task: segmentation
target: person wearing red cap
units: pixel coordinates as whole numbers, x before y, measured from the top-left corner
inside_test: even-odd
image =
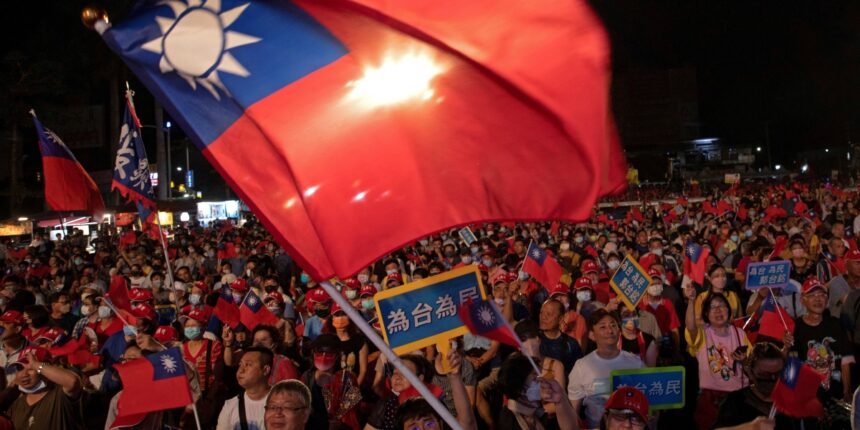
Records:
[[[577,309],[569,307],[572,301],[570,295],[570,287],[562,282],[558,282],[549,292],[549,298],[556,300],[562,303],[565,309],[560,328],[562,332],[574,339],[582,346],[585,339],[586,329],[586,322],[584,317],[575,310]]]
[[[24,321],[23,316],[20,312],[13,310],[8,310],[0,316],[0,326],[2,326],[2,335],[0,335],[0,369],[5,370],[5,376],[7,381],[7,385],[11,385],[14,381],[16,368],[8,366],[18,359],[21,352],[27,345],[27,341],[21,333],[23,329]]]
[[[324,321],[331,313],[331,307],[332,299],[321,286],[308,291],[305,298],[307,304],[308,310],[314,312],[311,316],[305,320],[304,331],[303,336],[312,341],[321,333]]]
[[[639,305],[640,311],[651,313],[655,318],[665,341],[661,340],[667,349],[671,349],[671,353],[665,354],[671,357],[680,357],[680,335],[679,337],[680,322],[677,312],[671,300],[663,296],[663,289],[664,285],[660,273],[652,269],[649,273],[651,281],[650,285],[646,288],[646,292]]]
[[[810,277],[803,284],[801,293],[806,312],[802,317],[796,318],[792,350],[803,360],[822,375],[823,381],[822,385],[830,397],[850,402],[852,392],[850,384],[842,381],[851,381],[851,364],[855,362],[853,351],[853,345],[849,340],[838,319],[823,313],[827,310],[828,290],[816,277]]]
[[[184,359],[193,364],[198,373],[203,398],[209,394],[209,389],[214,389],[221,377],[223,348],[220,342],[203,337],[203,332],[209,320],[209,316],[201,310],[192,310],[187,316],[183,316],[179,319],[183,326],[184,339],[182,350]]]
[[[640,430],[646,428],[649,420],[648,414],[649,408],[649,403],[647,398],[643,392],[633,387],[621,387],[611,394],[605,405],[606,411],[601,419],[599,430],[614,430],[631,429]]]
[[[332,307],[332,314],[326,321],[321,333],[330,333],[335,334],[340,341],[340,345],[339,349],[343,357],[343,369],[356,376],[358,385],[362,385],[368,373],[368,361],[369,347],[366,339],[355,325],[336,302]]]
[[[80,428],[83,420],[80,403],[81,384],[80,379],[75,373],[49,363],[50,354],[45,349],[34,347],[27,347],[21,354],[14,364],[18,366],[15,379],[18,389],[22,393],[6,411],[17,429],[30,429],[34,430],[51,429],[71,429]]]
[[[574,307],[575,311],[587,319],[595,310],[605,308],[604,304],[597,301],[596,300],[592,278],[584,276],[579,278],[578,278],[574,284],[574,290],[576,299],[576,303]]]
[[[358,308],[366,321],[370,322],[376,318],[375,305],[373,298],[377,291],[375,287],[371,285],[363,285],[359,292],[359,301],[360,305]]]

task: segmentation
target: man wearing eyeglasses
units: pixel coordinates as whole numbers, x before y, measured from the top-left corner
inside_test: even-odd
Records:
[[[311,394],[310,389],[298,380],[286,380],[278,383],[273,386],[266,400],[265,411],[265,425],[267,430],[303,430],[311,417]]]
[[[266,398],[270,388],[268,381],[272,371],[273,353],[268,349],[261,347],[251,347],[245,351],[239,363],[236,376],[238,384],[243,388],[244,392],[226,401],[218,418],[217,430],[259,430],[264,428],[264,421]]]
[[[801,298],[807,313],[796,319],[793,352],[819,373],[823,379],[822,386],[832,398],[850,402],[852,397],[850,368],[854,360],[853,351],[846,334],[841,327],[840,321],[833,317],[824,315],[828,303],[829,293],[827,286],[820,283],[817,278],[812,277],[803,282]]]

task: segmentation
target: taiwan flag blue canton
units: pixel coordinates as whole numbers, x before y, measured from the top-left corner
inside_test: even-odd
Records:
[[[277,324],[278,318],[266,308],[259,296],[252,290],[250,290],[239,308],[240,320],[243,325],[249,330],[253,330],[257,325],[261,324],[272,325]]]
[[[143,222],[147,221],[149,217],[149,211],[142,211],[141,206],[154,208],[153,192],[150,177],[149,164],[140,130],[140,123],[129,95],[126,101],[126,108],[120,134],[119,148],[116,155],[114,173],[111,187],[118,190],[126,199],[138,203],[138,211]]]
[[[520,0],[484,0],[464,3],[445,0],[250,1],[246,0],[149,1],[116,27],[98,26],[105,41],[129,66],[259,219],[313,278],[349,277],[384,254],[430,232],[480,221],[552,218],[575,221],[587,218],[597,197],[624,188],[626,165],[612,118],[609,99],[610,59],[608,36],[585,0],[558,1],[540,9]],[[387,219],[395,212],[404,222],[391,224]],[[568,186],[545,188],[545,183],[563,183]],[[363,247],[347,247],[342,243],[363,243]]]
[[[77,211],[81,210],[93,213],[102,212],[105,207],[99,190],[95,183],[83,167],[76,159],[69,149],[55,133],[45,128],[36,116],[35,112],[30,110],[38,137],[39,147],[42,157],[43,169],[45,180],[45,198],[49,206],[56,211]]]
[[[459,315],[464,324],[468,327],[471,333],[477,336],[480,336],[519,348],[521,348],[522,344],[510,324],[499,311],[493,302],[482,300],[477,300],[464,303],[460,308]]]
[[[192,403],[192,399],[184,361],[179,348],[174,347],[126,363],[115,365],[123,384],[123,391],[119,398],[117,408],[117,420],[126,417],[136,417],[140,414],[186,406]]]

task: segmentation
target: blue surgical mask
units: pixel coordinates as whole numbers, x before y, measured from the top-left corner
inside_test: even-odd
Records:
[[[184,334],[186,338],[190,340],[194,340],[198,339],[201,335],[201,328],[199,327],[185,327],[184,330]]]
[[[128,325],[124,325],[123,328],[123,332],[124,336],[129,337],[133,337],[137,335],[137,331],[135,327]]]
[[[362,300],[362,306],[365,310],[369,310],[374,308],[375,307],[373,299],[364,299],[366,300]]]
[[[540,389],[540,384],[536,381],[532,381],[528,387],[526,391],[526,399],[532,402],[536,402],[541,400]]]
[[[739,236],[737,235],[731,235],[730,238],[731,241],[737,243],[739,240]]]
[[[310,279],[309,275],[305,273],[302,273],[300,276],[300,281],[302,284],[306,284],[309,283]]]

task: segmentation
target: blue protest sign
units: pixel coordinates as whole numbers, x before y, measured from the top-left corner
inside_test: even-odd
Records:
[[[616,292],[621,300],[626,304],[629,309],[635,309],[641,299],[644,295],[647,288],[651,282],[651,279],[643,268],[629,255],[628,255],[622,262],[610,280],[610,285]]]
[[[782,288],[787,286],[790,280],[791,262],[786,260],[781,260],[767,262],[753,263],[748,266],[746,276],[746,289],[753,290],[763,288]]]
[[[407,353],[431,345],[442,344],[453,338],[467,333],[468,329],[462,322],[457,313],[460,305],[470,300],[476,300],[485,298],[479,270],[474,264],[408,284],[379,292],[374,297],[378,319],[384,339],[396,354]]]
[[[683,408],[685,403],[684,389],[685,385],[685,370],[683,366],[647,368],[622,370],[615,370],[610,373],[612,391],[620,387],[627,386],[635,387],[644,393],[649,401],[650,410],[677,409]]]

